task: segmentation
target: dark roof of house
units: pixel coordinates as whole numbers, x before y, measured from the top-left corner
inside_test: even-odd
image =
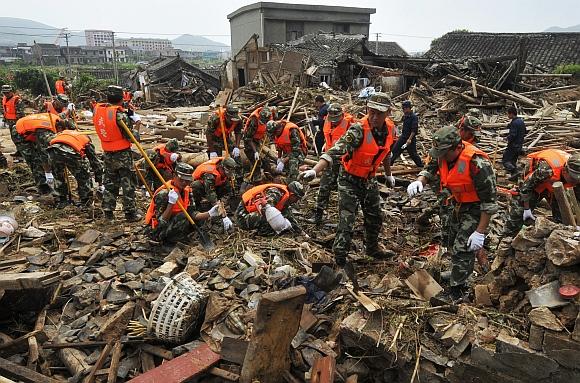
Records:
[[[282,51],[294,51],[310,57],[318,66],[332,66],[337,61],[342,61],[345,57],[350,56],[353,50],[358,46],[362,45],[366,37],[361,34],[345,34],[323,33],[305,35],[299,39],[282,44],[275,44],[275,46]]]
[[[297,10],[307,12],[338,12],[353,13],[372,14],[376,13],[376,8],[361,8],[355,7],[333,6],[302,4],[274,3],[275,2],[259,2],[251,4],[239,8],[226,16],[229,20],[246,12],[258,9],[263,9],[267,8],[272,9],[284,9]]]
[[[167,80],[175,76],[184,72],[191,73],[200,78],[209,86],[219,89],[220,85],[220,81],[218,77],[206,72],[195,66],[188,63],[178,56],[174,56],[172,57],[160,57],[153,60],[148,63],[145,69],[148,73],[151,81],[151,83],[159,83]]]
[[[528,52],[527,61],[539,65],[549,68],[553,68],[561,64],[580,63],[580,33],[492,33],[470,32],[451,32],[433,41],[431,48],[424,56],[436,58],[441,55],[444,59],[451,58],[461,59],[472,57],[491,57],[517,55],[520,43],[524,39],[528,39]]]
[[[392,56],[403,57],[409,57],[408,53],[396,42],[382,41],[366,41],[366,48],[371,52],[379,56],[394,57]]]

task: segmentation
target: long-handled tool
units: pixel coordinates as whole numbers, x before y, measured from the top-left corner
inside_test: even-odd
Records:
[[[226,157],[227,159],[230,155],[229,154],[229,150],[227,142],[225,124],[225,112],[220,111],[220,122],[220,127],[222,132],[222,136],[224,147],[224,149],[226,153]],[[232,189],[232,192],[236,191],[235,190],[235,182],[234,177],[230,177],[230,181]],[[222,108],[224,107],[219,107]],[[224,116],[223,118],[221,117]]]
[[[153,193],[151,188],[145,179],[142,173],[137,164],[136,162],[134,165],[134,167],[136,172],[139,178],[149,194],[150,197],[153,198]]]
[[[262,160],[261,158],[263,150],[264,147],[267,139],[265,136],[262,141],[258,152],[260,157],[260,159],[259,160],[255,160],[254,164],[248,177],[244,179],[244,180],[240,187],[240,193],[242,193],[246,191],[252,183],[252,178],[258,163]]]
[[[167,190],[171,190],[171,186],[163,177],[148,156],[131,131],[123,121],[119,121],[123,129],[127,134],[131,140],[135,145],[151,169],[162,183],[167,189]],[[181,202],[182,201],[177,200],[177,204],[180,209],[183,213],[189,222],[196,230],[200,238],[201,243],[205,251],[209,251],[214,250],[215,246],[209,237],[204,231],[200,229]]]
[[[308,130],[310,131],[310,135],[312,138],[312,143],[316,153],[318,159],[320,156],[320,154],[316,144],[315,135],[315,134],[312,130],[312,123],[309,118],[306,108],[304,108],[304,110],[305,116],[308,122]],[[329,149],[328,147],[327,150]]]

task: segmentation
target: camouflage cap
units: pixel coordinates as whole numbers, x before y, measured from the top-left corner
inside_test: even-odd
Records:
[[[59,94],[56,96],[56,100],[60,102],[64,105],[68,105],[69,101],[69,98],[64,94]]]
[[[300,199],[304,197],[305,195],[305,191],[303,186],[300,182],[296,181],[294,181],[289,184],[288,185],[288,191],[293,194],[294,194],[300,198]]]
[[[193,179],[192,175],[194,171],[193,167],[190,165],[186,163],[181,162],[176,165],[175,170],[175,174],[181,179],[187,181],[192,181]]]
[[[457,128],[452,126],[446,126],[436,131],[433,136],[433,146],[429,153],[433,158],[437,159],[446,154],[449,150],[453,149],[462,141]]]
[[[227,169],[233,170],[237,169],[238,165],[236,161],[231,157],[226,157],[228,158],[224,158],[221,162],[222,166]]]
[[[467,114],[471,116],[473,116],[479,119],[480,118],[482,117],[482,113],[480,109],[476,108],[470,108]]]
[[[580,153],[574,153],[576,154],[571,155],[568,160],[566,166],[566,168],[569,174],[575,181],[580,182]]]
[[[462,123],[461,127],[474,131],[478,131],[481,129],[482,123],[479,119],[475,117],[470,115],[466,115],[463,119],[463,123]]]
[[[261,121],[264,122],[268,121],[271,118],[272,114],[272,113],[269,107],[268,106],[264,106],[260,112],[259,115]]]
[[[331,103],[328,109],[328,118],[330,122],[338,122],[342,119],[343,115],[343,110],[340,104],[338,103]]]
[[[121,98],[123,94],[123,90],[122,87],[114,85],[110,85],[107,87],[107,91],[106,91],[108,95],[117,96],[121,96]]]
[[[175,138],[171,139],[165,144],[166,151],[167,150],[173,153],[177,152],[179,149],[179,144],[177,139]]]
[[[4,93],[12,92],[13,90],[11,85],[5,84],[6,85],[2,85],[1,92]]]
[[[231,104],[228,104],[226,108],[226,115],[233,121],[238,121],[240,120],[239,111],[238,107],[235,106]]]
[[[392,104],[391,100],[388,94],[380,92],[375,92],[377,93],[372,94],[369,99],[367,103],[368,108],[374,109],[380,112],[387,112]]]
[[[278,127],[278,122],[276,121],[268,121],[266,125],[266,129],[268,134],[274,134]]]

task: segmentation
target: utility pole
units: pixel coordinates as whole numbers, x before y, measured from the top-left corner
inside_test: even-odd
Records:
[[[376,36],[375,50],[375,54],[379,55],[378,54],[378,46],[379,38],[381,34],[382,33],[374,33]]]
[[[72,73],[70,56],[69,43],[69,35],[71,35],[67,32],[64,34],[65,38],[67,51],[67,60],[69,75],[72,79]]]
[[[111,32],[112,36],[112,40],[113,58],[113,65],[115,84],[118,85],[119,85],[118,71],[117,64],[116,56],[115,41],[115,32],[113,31]]]

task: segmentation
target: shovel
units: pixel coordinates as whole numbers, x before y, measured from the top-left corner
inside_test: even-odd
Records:
[[[252,186],[253,186],[252,179],[254,173],[256,168],[259,161],[262,161],[262,158],[261,158],[264,146],[266,141],[266,137],[264,137],[261,144],[259,151],[260,159],[254,162],[254,164],[250,173],[248,177],[244,179],[240,187],[240,194],[242,194],[246,191]]]
[[[359,288],[358,282],[357,278],[353,263],[349,261],[347,261],[344,267],[344,270],[346,274],[352,282],[353,284],[353,292],[358,294]]]
[[[198,225],[197,225],[181,202],[178,199],[177,204],[178,206],[192,226],[194,227],[198,234],[203,248],[208,252],[216,248],[206,232],[202,231]],[[152,162],[142,147],[136,139],[131,131],[124,122],[125,121],[120,121],[121,126],[136,146],[147,163],[151,169],[167,189],[170,190],[171,189],[169,185],[162,176]]]

